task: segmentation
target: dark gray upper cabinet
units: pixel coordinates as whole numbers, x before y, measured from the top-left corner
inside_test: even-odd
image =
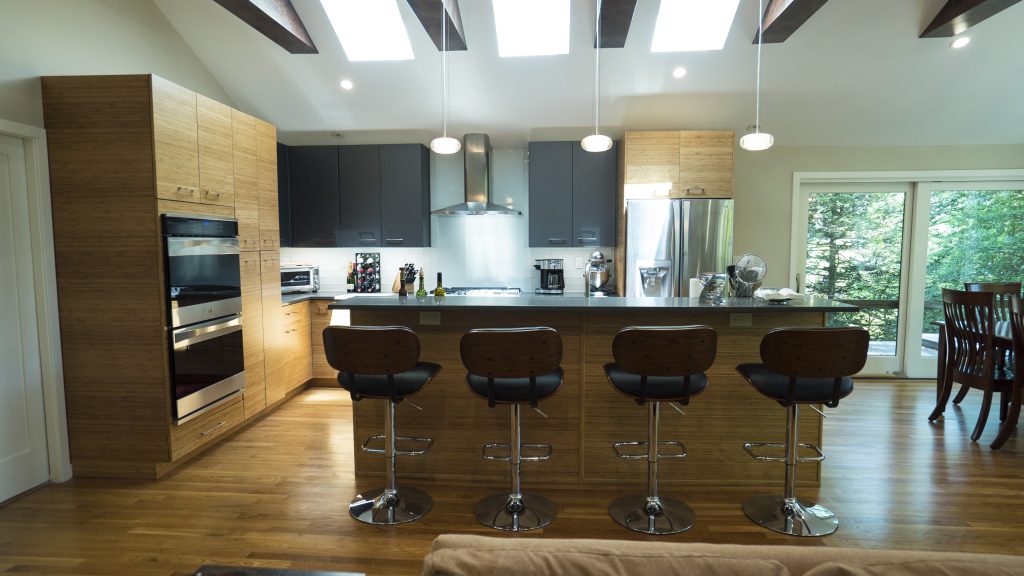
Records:
[[[289,193],[288,154],[289,148],[285,145],[277,142],[278,193],[279,197],[279,221],[280,243],[281,247],[292,247],[291,240],[290,199]]]
[[[430,246],[429,153],[427,148],[419,144],[380,145],[380,188],[382,245],[387,246],[408,246],[423,247]]]
[[[381,208],[380,146],[375,145],[340,146],[340,235],[338,247],[378,247],[382,245]]]
[[[584,152],[578,141],[564,142],[530,142],[529,148],[529,247],[562,246],[568,247],[615,246],[617,166],[616,147],[601,153]]]
[[[333,247],[338,245],[340,228],[339,181],[339,146],[301,146],[288,148],[288,197],[290,205],[290,247]]]
[[[615,146],[604,152],[586,152],[578,143],[573,142],[572,175],[572,228],[573,246],[614,246],[616,239],[616,215],[617,159]]]
[[[528,146],[529,242],[529,247],[542,247],[547,246],[564,247],[573,246],[572,206],[573,198],[573,142],[530,142]]]

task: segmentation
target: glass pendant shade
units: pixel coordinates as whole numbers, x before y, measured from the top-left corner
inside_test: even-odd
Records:
[[[461,143],[458,139],[451,137],[444,136],[433,139],[430,144],[430,149],[437,154],[448,155],[458,152],[461,148]]]
[[[763,151],[773,146],[774,138],[771,134],[755,130],[746,134],[740,138],[739,144],[742,149],[750,151]]]
[[[608,136],[600,134],[593,134],[584,138],[581,142],[581,147],[588,152],[600,152],[608,150],[612,147],[612,139]]]

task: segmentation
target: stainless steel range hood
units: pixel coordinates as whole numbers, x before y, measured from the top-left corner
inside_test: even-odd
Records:
[[[470,133],[463,136],[465,187],[465,202],[432,211],[431,214],[440,215],[521,215],[520,211],[489,202],[490,176],[489,168],[491,151],[489,138],[486,134]]]

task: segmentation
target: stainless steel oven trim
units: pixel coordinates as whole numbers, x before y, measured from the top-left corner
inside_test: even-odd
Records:
[[[236,255],[240,254],[239,245],[239,240],[235,238],[211,237],[166,237],[168,257],[182,257],[204,255]]]
[[[242,309],[242,301],[240,297],[226,299],[180,307],[175,301],[171,301],[171,327],[177,327],[203,321],[241,313]]]
[[[231,333],[243,330],[240,314],[226,320],[219,319],[183,328],[179,328],[172,331],[172,341],[174,349],[179,349]]]
[[[175,422],[179,426],[219,406],[223,405],[240,395],[244,390],[245,373],[243,371],[176,401],[176,412],[179,416]]]

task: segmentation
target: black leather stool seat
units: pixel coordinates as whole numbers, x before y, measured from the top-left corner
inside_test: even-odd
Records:
[[[394,389],[392,393],[387,375],[375,375],[353,374],[351,380],[347,372],[339,372],[338,379],[341,387],[349,391],[353,399],[357,401],[362,398],[387,399],[392,398],[397,399],[415,394],[441,370],[441,366],[437,364],[428,362],[417,362],[412,369],[394,374]]]
[[[690,374],[690,379],[688,393],[685,384],[685,378],[681,376],[648,376],[646,382],[646,388],[642,396],[649,400],[660,401],[674,401],[698,394],[706,388],[708,381],[705,373]],[[614,363],[608,363],[603,367],[609,380],[618,391],[637,398],[641,397],[641,375],[626,371]]]
[[[493,399],[495,403],[531,403],[530,380],[527,376],[521,378],[494,378],[494,392]],[[541,400],[555,393],[562,384],[563,370],[559,367],[556,371],[536,376],[536,400]],[[489,386],[487,377],[474,374],[467,374],[467,383],[472,392],[485,399],[489,398]]]
[[[737,366],[737,370],[761,393],[785,406],[787,402],[790,380],[788,376],[771,371],[762,364],[749,363]],[[803,377],[797,379],[793,399],[794,403],[823,403],[832,402],[834,395],[834,378],[811,378]],[[854,383],[851,377],[841,377],[838,399],[846,397],[853,391]]]

